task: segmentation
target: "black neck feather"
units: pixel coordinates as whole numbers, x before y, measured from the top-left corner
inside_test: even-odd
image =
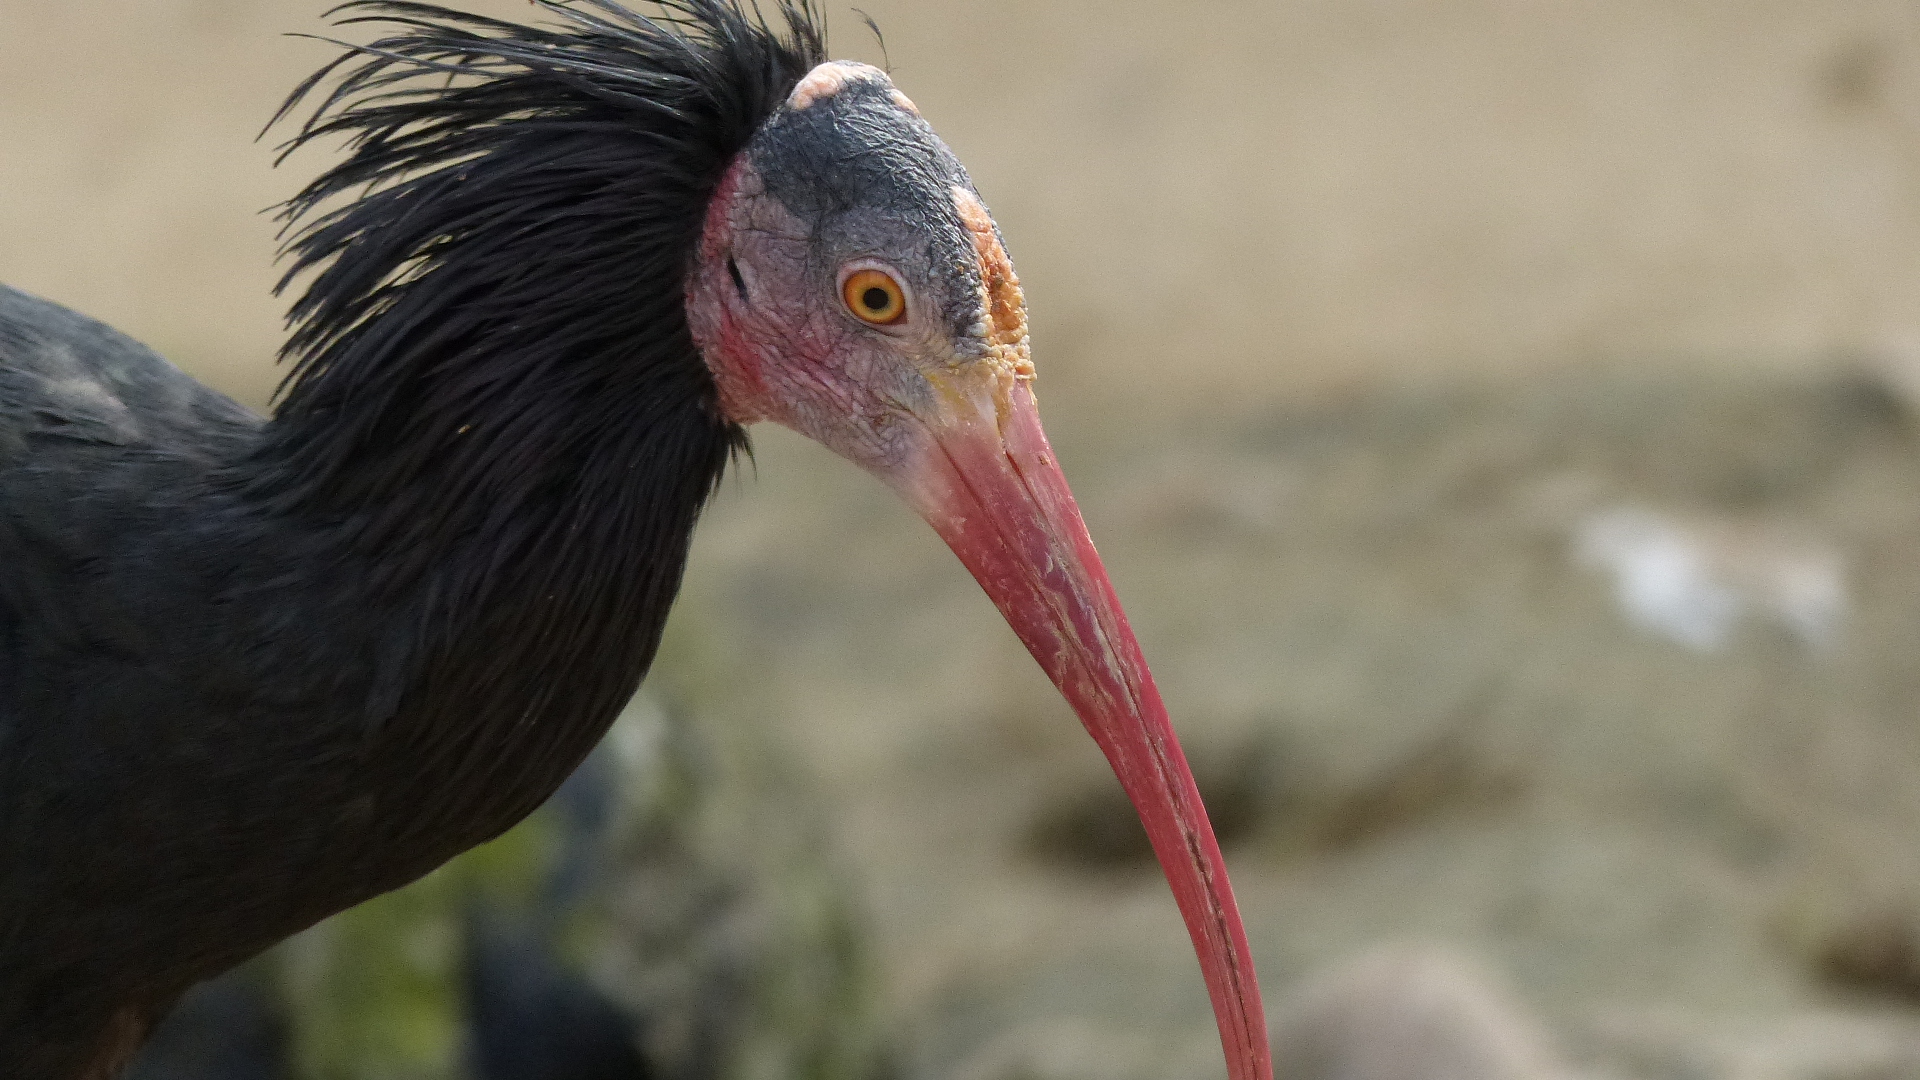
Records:
[[[283,353],[294,365],[246,486],[283,508],[360,519],[359,541],[382,546],[427,526],[464,532],[510,516],[632,439],[625,433],[671,425],[727,445],[740,437],[714,410],[712,382],[686,329],[684,277],[719,175],[804,72],[825,56],[822,35],[807,4],[781,3],[787,33],[778,35],[730,0],[673,0],[652,20],[609,0],[538,1],[560,24],[537,28],[397,0],[346,3],[342,25],[380,21],[397,32],[347,54],[303,84],[282,108],[282,116],[341,76],[285,149],[344,139],[350,153],[286,205],[291,265],[281,287],[315,271],[289,318],[297,326]]]
[[[359,566],[366,603],[396,612],[410,627],[399,711],[415,718],[393,735],[416,745],[395,760],[395,783],[490,794],[499,804],[477,817],[453,801],[409,826],[432,832],[467,814],[481,827],[527,812],[585,752],[646,671],[680,576],[694,519],[744,435],[717,411],[713,382],[688,332],[683,288],[708,203],[726,166],[825,50],[808,0],[781,0],[777,32],[737,0],[665,0],[650,20],[610,0],[536,0],[557,23],[541,29],[395,0],[347,3],[343,23],[382,22],[395,32],[348,54],[301,86],[281,113],[329,91],[286,148],[344,139],[348,154],[288,204],[290,281],[312,274],[290,317],[296,326],[285,353],[293,364],[278,411],[229,485],[269,521],[299,521],[329,557]],[[546,761],[503,758],[500,741],[534,718],[579,725],[579,735],[535,741]],[[510,767],[519,779],[490,789],[491,772]]]

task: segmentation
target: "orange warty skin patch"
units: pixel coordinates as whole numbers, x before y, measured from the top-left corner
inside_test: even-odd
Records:
[[[986,208],[972,192],[962,187],[954,187],[953,196],[958,215],[973,238],[982,282],[982,309],[987,318],[984,336],[987,352],[984,359],[1007,368],[1016,378],[1026,381],[1034,379],[1024,296],[1016,274]]]
[[[909,97],[896,88],[891,87],[891,80],[883,71],[870,65],[851,61],[831,61],[815,67],[797,83],[787,100],[787,108],[794,110],[803,110],[840,92],[850,83],[864,81],[878,82],[889,86],[889,95],[894,104],[904,111],[916,117],[921,115],[917,107]]]
[[[849,83],[860,81],[890,82],[885,73],[870,65],[849,61],[832,61],[816,66],[795,85],[786,102],[788,109],[803,110],[840,92]]]

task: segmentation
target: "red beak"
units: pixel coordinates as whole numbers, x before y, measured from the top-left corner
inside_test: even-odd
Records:
[[[1098,742],[1139,815],[1190,932],[1216,1015],[1231,1080],[1271,1080],[1266,1021],[1248,944],[1218,845],[1159,693],[1039,422],[1029,382],[1004,375],[980,382],[959,374],[932,378],[939,400],[931,416],[920,415],[926,435],[911,460],[878,472],[928,520],[972,573]]]

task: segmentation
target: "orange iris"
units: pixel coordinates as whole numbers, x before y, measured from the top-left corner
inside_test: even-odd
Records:
[[[878,325],[897,323],[904,318],[906,311],[904,291],[898,281],[884,271],[868,268],[851,273],[843,285],[843,299],[850,310],[863,321]]]

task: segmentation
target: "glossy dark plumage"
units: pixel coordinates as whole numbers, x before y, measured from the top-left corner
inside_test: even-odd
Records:
[[[347,13],[398,24],[394,35],[357,54],[295,142],[347,136],[353,152],[292,202],[294,272],[318,271],[294,309],[293,370],[277,415],[263,422],[114,331],[44,301],[0,288],[0,1062],[36,1078],[106,1075],[188,985],[343,907],[402,884],[518,820],[545,798],[592,746],[645,673],[679,580],[693,522],[742,433],[720,415],[680,306],[683,271],[719,171],[824,51],[809,10],[782,3],[779,33],[727,0],[677,0],[650,22],[607,0],[542,4],[562,26],[542,31],[410,3],[358,2]]]

